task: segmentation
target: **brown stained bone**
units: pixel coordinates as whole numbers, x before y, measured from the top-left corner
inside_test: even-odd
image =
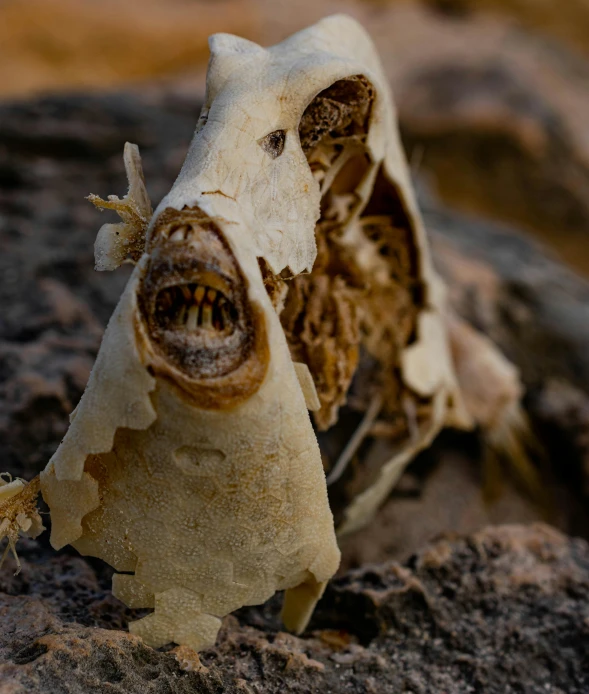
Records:
[[[358,306],[361,289],[351,272],[347,278],[336,271],[330,272],[329,266],[337,266],[334,244],[329,242],[328,225],[318,225],[317,237],[318,255],[313,273],[309,275],[302,275],[287,283],[288,291],[281,316],[281,321],[286,333],[294,361],[307,363],[314,380],[322,408],[313,415],[319,429],[327,429],[336,422],[339,407],[345,402],[348,390],[358,363],[360,342]]]
[[[235,259],[218,227],[198,210],[177,210],[167,209],[161,215],[154,229],[151,260],[143,281],[139,298],[150,339],[165,358],[191,379],[219,378],[232,372],[252,356],[251,351],[255,341],[251,307],[247,299],[244,279]]]
[[[374,90],[364,76],[338,81],[319,94],[306,109],[299,127],[301,144],[323,193],[322,215],[316,229],[318,255],[310,275],[301,275],[289,282],[281,318],[294,360],[307,363],[314,379],[322,407],[313,417],[320,431],[328,429],[337,421],[339,409],[346,403],[354,375],[358,368],[362,346],[366,358],[363,370],[365,380],[354,398],[356,410],[366,411],[374,397],[381,397],[386,413],[396,419],[406,419],[404,410],[415,397],[401,386],[397,370],[402,349],[409,344],[414,333],[416,316],[422,301],[417,275],[416,253],[402,205],[382,174],[377,175],[373,194],[359,221],[360,236],[350,243],[346,238],[346,227],[357,201],[354,191],[365,173],[368,161],[363,145],[368,127]],[[363,270],[356,260],[358,253],[371,256],[372,273]],[[407,429],[397,423],[398,435],[407,435]],[[346,162],[338,168],[337,162],[347,156]]]
[[[359,300],[364,288],[363,278],[341,246],[340,239],[348,213],[347,206],[353,203],[355,197],[346,194],[353,190],[354,184],[349,182],[340,195],[334,180],[324,195],[322,217],[316,228],[317,256],[311,275],[301,275],[286,283],[281,319],[294,360],[306,363],[312,375],[321,405],[314,418],[319,430],[327,429],[337,421],[339,407],[344,404],[359,358],[360,326]],[[357,76],[336,82],[316,96],[306,109],[299,124],[299,138],[316,180],[322,185],[338,157],[345,157],[349,147],[361,150],[367,132],[374,90],[366,78]]]
[[[138,300],[143,318],[136,326],[145,362],[155,373],[159,373],[190,398],[197,398],[204,407],[215,409],[227,408],[247,398],[260,387],[268,367],[269,355],[265,320],[262,311],[248,300],[245,280],[224,236],[216,224],[197,207],[178,211],[168,207],[160,214],[150,238],[151,259],[141,285]]]
[[[293,359],[308,364],[322,408],[313,414],[317,429],[326,432],[322,440],[332,506],[338,523],[341,510],[377,480],[383,464],[392,457],[403,443],[415,437],[431,416],[431,401],[427,398],[420,398],[405,385],[400,375],[401,353],[414,339],[417,317],[424,300],[410,223],[396,192],[381,171],[377,174],[373,192],[357,223],[358,232],[348,239],[346,224],[355,202],[353,191],[358,179],[347,180],[344,166],[324,196],[322,218],[316,228],[318,255],[311,275],[299,276],[286,284],[288,290],[281,317]],[[355,438],[352,434],[356,428],[358,432],[365,430],[357,444],[363,450],[348,450]],[[371,424],[379,414],[380,438],[371,437]],[[356,259],[370,257],[369,270]],[[343,426],[334,426],[339,419],[346,422]]]
[[[294,360],[306,362],[314,377],[322,408],[314,417],[320,430],[327,429],[335,423],[339,407],[345,403],[360,358],[360,344],[366,351],[365,376],[369,361],[376,362],[373,367],[372,384],[363,383],[361,399],[356,401],[356,408],[366,409],[375,389],[384,391],[385,410],[392,415],[401,415],[403,405],[401,401],[408,391],[400,389],[397,369],[400,351],[412,339],[417,311],[416,298],[412,291],[415,269],[410,259],[408,231],[393,226],[388,215],[373,215],[369,209],[361,221],[365,236],[362,243],[373,248],[373,254],[381,256],[390,280],[384,285],[375,282],[360,269],[353,258],[357,248],[349,249],[340,242],[338,225],[328,221],[317,226],[318,257],[312,274],[300,276],[287,283],[288,291],[281,316]]]
[[[362,75],[338,81],[320,93],[309,105],[303,115],[299,128],[299,135],[303,151],[309,156],[314,148],[323,140],[335,140],[356,135],[364,135],[367,129],[374,92],[373,87]]]

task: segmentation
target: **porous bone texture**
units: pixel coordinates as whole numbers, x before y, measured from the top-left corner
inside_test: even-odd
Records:
[[[154,614],[130,626],[154,646],[174,641],[198,648],[213,642],[220,623],[218,618],[242,605],[262,602],[279,589],[290,588],[307,581],[324,582],[336,571],[339,559],[319,451],[279,322],[259,277],[252,293],[266,303],[271,358],[264,384],[246,403],[226,411],[202,410],[164,380],[159,380],[153,394],[144,394],[157,416],[152,425],[143,429],[117,428],[113,444],[101,454],[87,455],[80,480],[59,480],[59,470],[68,463],[58,452],[42,476],[43,492],[53,515],[52,542],[58,547],[70,541],[83,553],[101,557],[126,574],[115,577],[114,592],[132,607],[156,607]],[[118,315],[134,314],[137,288],[145,263],[138,266],[120,303]],[[96,414],[84,421],[75,417],[72,427],[81,431],[110,425]],[[129,336],[129,352],[116,355],[121,362],[138,360],[138,349]],[[117,325],[119,331],[135,335],[132,320]],[[108,383],[109,372],[107,368],[96,376],[95,384]],[[125,385],[129,393],[138,393],[139,385],[127,379]],[[100,351],[108,356],[112,344],[106,338]],[[88,485],[98,485],[98,496],[87,493]]]
[[[315,259],[315,230],[321,196],[329,186],[317,180],[311,166],[313,139],[297,136],[304,110],[322,91],[336,85],[318,105],[336,125],[333,136],[355,138],[366,165],[345,191],[357,201],[348,209],[335,194],[346,179],[342,160],[333,161],[339,176],[326,172],[334,192],[335,220],[341,224],[341,243],[351,253],[358,251],[357,264],[378,283],[391,283],[391,266],[372,246],[367,250],[361,213],[384,216],[383,228],[398,228],[397,217],[410,238],[409,283],[417,304],[393,362],[384,359],[383,369],[398,368],[404,387],[428,401],[428,416],[346,509],[343,532],[367,522],[416,451],[427,445],[448,418],[450,400],[456,389],[443,320],[443,296],[433,271],[398,138],[393,106],[378,59],[366,33],[351,19],[336,15],[268,50],[238,38],[220,34],[212,39],[206,101],[191,148],[175,185],[156,210],[147,232],[145,249],[106,332],[90,382],[62,444],[42,475],[42,490],[54,516],[52,540],[56,547],[71,542],[82,552],[103,557],[121,571],[135,574],[116,577],[114,590],[128,605],[154,607],[156,612],[130,627],[155,646],[173,641],[199,648],[214,641],[220,617],[242,605],[264,601],[276,590],[287,588],[284,622],[295,630],[303,629],[326,582],[336,569],[339,559],[320,455],[280,321],[260,274],[260,257],[272,273],[309,271]],[[161,238],[162,218],[194,209],[217,228],[237,262],[250,309],[259,316],[266,371],[257,384],[231,382],[236,402],[211,403],[194,396],[196,386],[162,355],[155,353],[142,317],[141,285],[156,255],[171,249],[172,235]],[[378,353],[378,341],[373,334],[366,347]],[[325,128],[318,133],[319,146],[325,138]],[[373,318],[368,338],[379,321]]]

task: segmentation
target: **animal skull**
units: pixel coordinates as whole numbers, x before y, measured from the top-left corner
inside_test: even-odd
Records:
[[[398,136],[395,112],[384,75],[370,38],[354,20],[335,15],[269,49],[224,33],[212,37],[206,99],[188,155],[176,183],[148,221],[151,210],[136,148],[127,144],[124,156],[131,189],[124,200],[92,198],[98,206],[116,208],[125,223],[102,227],[96,243],[97,269],[112,269],[128,258],[137,264],[107,328],[87,389],[72,416],[69,431],[41,477],[42,494],[52,510],[52,545],[73,544],[81,553],[101,557],[116,568],[112,592],[130,607],[154,607],[154,613],[129,626],[154,647],[173,641],[199,649],[214,642],[221,617],[241,606],[263,602],[277,590],[286,589],[283,618],[288,628],[303,630],[326,583],[338,568],[339,556],[320,453],[306,408],[314,409],[317,428],[328,429],[351,392],[364,417],[360,430],[329,473],[335,487],[344,480],[356,490],[341,513],[340,533],[347,533],[365,523],[392,488],[407,462],[449,422],[470,425],[454,375],[446,329],[443,286],[434,272]],[[392,426],[400,419],[395,455],[373,463],[371,474],[358,482],[347,462],[380,411]],[[359,367],[366,375],[363,391],[350,384]]]

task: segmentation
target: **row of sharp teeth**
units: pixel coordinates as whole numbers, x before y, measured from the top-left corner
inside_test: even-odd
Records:
[[[171,324],[178,327],[185,327],[189,332],[202,328],[223,331],[229,328],[232,323],[231,306],[222,293],[212,288],[196,284],[188,284],[169,288],[162,291],[158,298],[158,309],[165,314],[169,315]]]

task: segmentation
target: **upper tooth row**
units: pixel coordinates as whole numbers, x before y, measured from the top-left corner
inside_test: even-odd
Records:
[[[206,300],[212,304],[215,300],[218,293],[216,289],[206,287],[202,285],[198,285],[192,294],[188,285],[182,285],[180,288],[186,302],[190,302],[194,301],[196,304],[200,304],[206,296]],[[224,297],[220,294],[219,299],[219,304],[222,305],[225,301]]]
[[[169,240],[175,242],[179,242],[185,240],[189,235],[191,231],[191,225],[184,225],[175,229],[169,236]]]
[[[213,327],[215,316],[222,330],[230,325],[230,318],[226,298],[219,292],[212,288],[208,288],[202,285],[198,285],[192,294],[188,285],[182,285],[181,289],[186,303],[181,309],[176,318],[176,324],[183,325],[185,321],[188,330],[195,330],[199,325],[205,328]],[[189,303],[193,305],[187,307]]]

